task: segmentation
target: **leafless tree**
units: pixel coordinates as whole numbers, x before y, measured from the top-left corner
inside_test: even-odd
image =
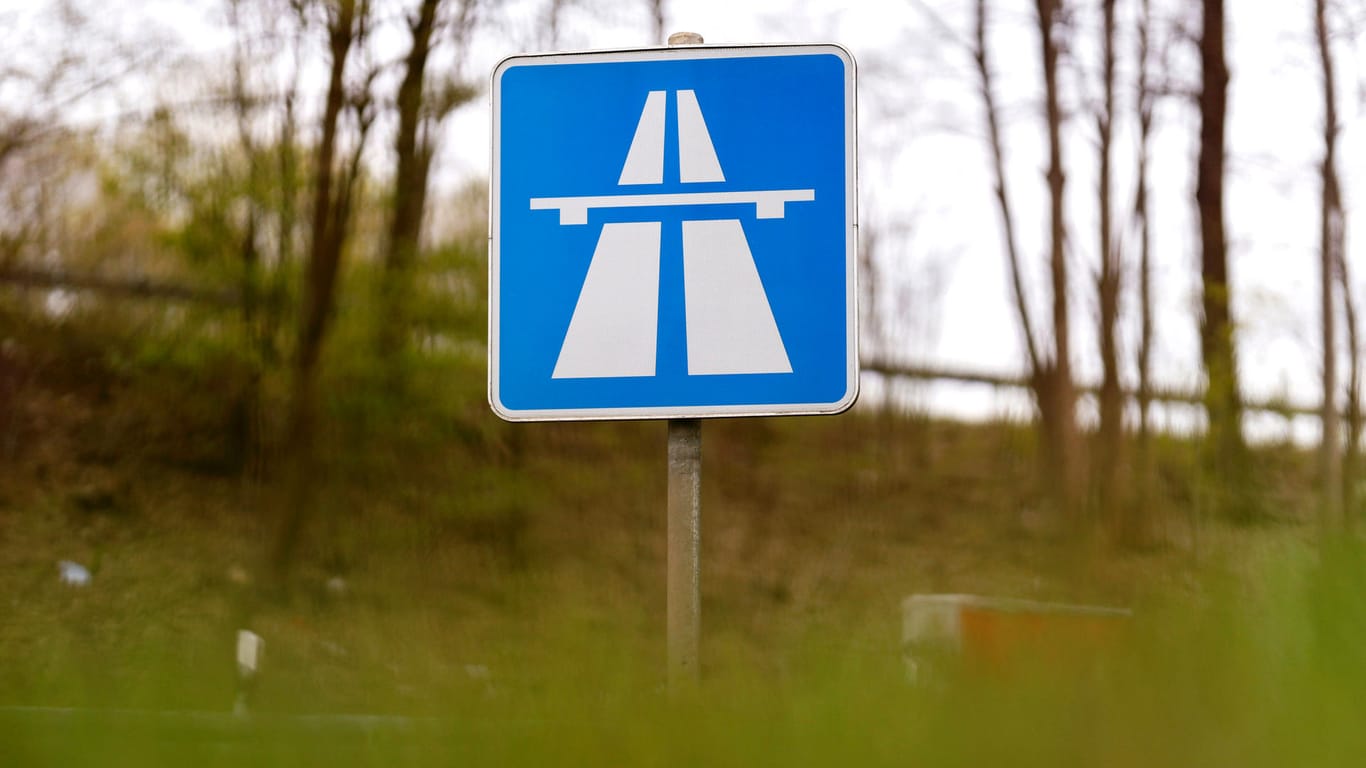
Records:
[[[1200,325],[1201,350],[1206,380],[1205,406],[1208,422],[1205,470],[1212,490],[1216,493],[1215,508],[1227,515],[1244,518],[1253,511],[1238,500],[1250,480],[1249,459],[1241,428],[1242,413],[1234,337],[1234,324],[1231,317],[1224,204],[1227,92],[1229,74],[1225,53],[1225,0],[1202,0],[1203,22],[1199,45],[1201,59],[1200,124],[1196,198],[1199,216],[1201,243],[1202,313]]]
[[[1334,57],[1328,19],[1329,0],[1315,0],[1313,14],[1316,46],[1320,64],[1324,110],[1323,127],[1323,155],[1320,167],[1321,193],[1320,220],[1320,304],[1323,353],[1321,417],[1322,431],[1320,447],[1321,515],[1324,530],[1334,529],[1342,518],[1343,496],[1338,398],[1337,363],[1338,353],[1335,323],[1337,311],[1335,287],[1340,264],[1344,270],[1345,219],[1338,178],[1337,161],[1337,144],[1340,131],[1336,93]]]
[[[1051,287],[1053,355],[1049,364],[1034,374],[1039,378],[1040,410],[1054,472],[1052,480],[1069,512],[1077,512],[1078,478],[1075,411],[1076,394],[1071,372],[1068,296],[1067,232],[1065,212],[1065,178],[1061,138],[1063,122],[1058,79],[1059,69],[1062,0],[1036,0],[1036,17],[1039,35],[1044,92],[1044,115],[1048,140],[1048,169],[1046,177],[1049,193],[1049,270]]]
[[[1356,300],[1347,261],[1344,230],[1337,252],[1337,276],[1344,312],[1348,367],[1344,393],[1346,425],[1345,450],[1341,461],[1344,508],[1344,520],[1348,530],[1352,530],[1361,511],[1357,483],[1361,470],[1361,441],[1363,434],[1363,423],[1366,418],[1362,408],[1362,382],[1361,347]],[[1366,17],[1366,4],[1359,1],[1355,4],[1358,21],[1349,27],[1354,35],[1360,35],[1360,20]],[[1366,93],[1366,85],[1358,85],[1362,93]],[[1336,197],[1341,205],[1342,197],[1339,191]],[[1345,216],[1342,225],[1345,231]]]
[[[1149,165],[1156,93],[1150,78],[1150,70],[1153,66],[1151,41],[1152,17],[1150,0],[1141,0],[1137,23],[1136,83],[1135,90],[1138,127],[1136,174],[1133,212],[1138,239],[1139,259],[1138,270],[1139,334],[1136,365],[1138,378],[1136,396],[1138,410],[1137,473],[1135,508],[1139,515],[1146,514],[1148,506],[1149,474],[1151,467],[1151,440],[1150,411],[1153,394],[1151,371],[1153,336],[1152,261],[1149,175]],[[1125,533],[1132,536],[1135,532],[1132,528]]]
[[[1045,364],[1033,325],[1032,317],[1024,287],[1023,268],[1015,227],[1014,214],[1005,173],[1004,144],[1000,128],[999,111],[995,98],[993,84],[993,71],[989,63],[986,42],[988,23],[986,0],[976,0],[973,55],[977,70],[990,151],[994,193],[1002,223],[1003,236],[1011,282],[1012,295],[1031,372],[1031,378],[1037,380]]]
[[[1024,287],[1023,268],[1005,172],[1004,147],[993,88],[993,75],[987,52],[987,5],[985,0],[977,0],[972,48],[985,116],[996,200],[1001,218],[1013,297],[1030,367],[1030,380],[1039,412],[1044,446],[1043,459],[1051,489],[1068,513],[1076,512],[1078,500],[1078,477],[1076,461],[1075,388],[1071,378],[1067,299],[1066,229],[1063,211],[1064,175],[1062,169],[1061,144],[1062,115],[1058,93],[1058,41],[1055,35],[1058,6],[1056,0],[1037,0],[1038,26],[1042,43],[1045,102],[1044,113],[1049,139],[1050,247],[1049,267],[1052,291],[1052,349],[1044,352],[1044,343],[1036,333]]]
[[[1345,526],[1350,531],[1355,527],[1356,517],[1360,512],[1357,496],[1357,482],[1361,469],[1360,444],[1363,432],[1363,422],[1366,418],[1362,411],[1361,374],[1361,345],[1355,299],[1344,248],[1339,248],[1336,273],[1343,304],[1347,347],[1347,374],[1344,389],[1346,432],[1345,447],[1340,463],[1343,505]]]
[[[650,13],[652,24],[653,37],[655,44],[663,44],[667,38],[666,26],[667,22],[666,5],[665,0],[646,0]]]
[[[1112,205],[1112,154],[1115,113],[1116,15],[1116,0],[1102,0],[1102,94],[1102,104],[1097,118],[1099,165],[1099,184],[1098,188],[1100,268],[1097,281],[1097,293],[1099,301],[1099,325],[1098,332],[1103,374],[1099,397],[1099,447],[1096,474],[1099,503],[1108,508],[1116,533],[1122,536],[1129,526],[1123,518],[1128,512],[1127,500],[1121,498],[1119,475],[1123,442],[1123,398],[1119,376],[1119,359],[1117,339],[1122,268],[1119,244],[1113,230]]]
[[[541,46],[551,50],[558,49],[562,43],[562,32],[561,25],[565,11],[574,5],[582,2],[584,0],[547,0],[542,21],[539,26],[539,34],[543,35]]]

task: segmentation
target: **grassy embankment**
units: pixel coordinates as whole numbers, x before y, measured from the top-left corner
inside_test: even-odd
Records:
[[[234,697],[233,641],[243,591],[255,589],[269,529],[263,513],[274,485],[244,483],[232,455],[228,406],[244,379],[234,359],[168,334],[131,336],[8,319],[9,451],[0,474],[0,705],[124,709],[123,715],[0,713],[0,763],[224,764],[252,760],[426,765],[470,758],[481,764],[869,764],[1358,764],[1366,739],[1353,703],[1366,681],[1366,565],[1353,545],[1320,559],[1312,532],[1309,457],[1284,447],[1259,454],[1271,520],[1237,528],[1192,511],[1192,446],[1174,439],[1160,444],[1151,548],[1121,552],[1065,533],[1032,480],[1034,439],[1012,425],[969,426],[863,412],[827,418],[708,422],[704,437],[704,686],[673,702],[663,692],[664,425],[502,425],[486,415],[477,360],[414,368],[411,396],[385,399],[363,367],[332,361],[320,485],[324,511],[313,520],[291,595],[267,602],[251,622],[267,643],[253,723],[148,717],[141,710],[227,711]],[[964,592],[1133,607],[1131,627],[1096,659],[1022,661],[1003,671],[949,670],[937,686],[907,686],[900,665],[898,602],[912,592]],[[414,715],[417,721],[352,724],[289,719],[300,712]],[[55,563],[64,558],[89,565],[94,577],[85,589],[60,584]],[[277,382],[267,379],[266,400],[278,404]]]

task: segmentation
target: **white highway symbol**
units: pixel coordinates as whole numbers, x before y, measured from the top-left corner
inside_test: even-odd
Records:
[[[791,365],[739,219],[682,221],[685,324],[689,375],[792,373]],[[656,376],[661,222],[604,223],[553,372],[553,379]],[[586,225],[589,209],[754,203],[756,219],[784,218],[786,203],[814,201],[815,189],[638,194],[530,199],[531,210],[558,210],[560,225]],[[666,90],[649,92],[618,182],[619,186],[663,184]],[[722,182],[726,181],[693,90],[676,92],[680,181],[684,183]]]

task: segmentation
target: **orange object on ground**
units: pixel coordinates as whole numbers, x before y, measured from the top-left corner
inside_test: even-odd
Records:
[[[923,678],[927,670],[951,662],[973,670],[996,674],[1004,673],[1023,660],[1061,663],[1080,658],[1113,643],[1132,615],[1127,609],[1048,603],[957,594],[913,595],[903,601],[903,652],[909,676],[914,682]]]

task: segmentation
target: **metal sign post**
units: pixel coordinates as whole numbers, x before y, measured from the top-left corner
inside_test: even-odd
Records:
[[[668,465],[667,532],[667,636],[669,689],[675,692],[684,686],[696,684],[700,676],[699,657],[701,606],[700,581],[700,557],[701,421],[697,419],[671,419],[668,423],[667,449]],[[699,45],[705,42],[699,33],[677,32],[668,37],[668,46]]]
[[[675,419],[668,422],[667,578],[667,619],[668,675],[670,690],[678,690],[682,685],[696,683],[699,677],[700,599],[700,549],[701,421],[694,419]]]

